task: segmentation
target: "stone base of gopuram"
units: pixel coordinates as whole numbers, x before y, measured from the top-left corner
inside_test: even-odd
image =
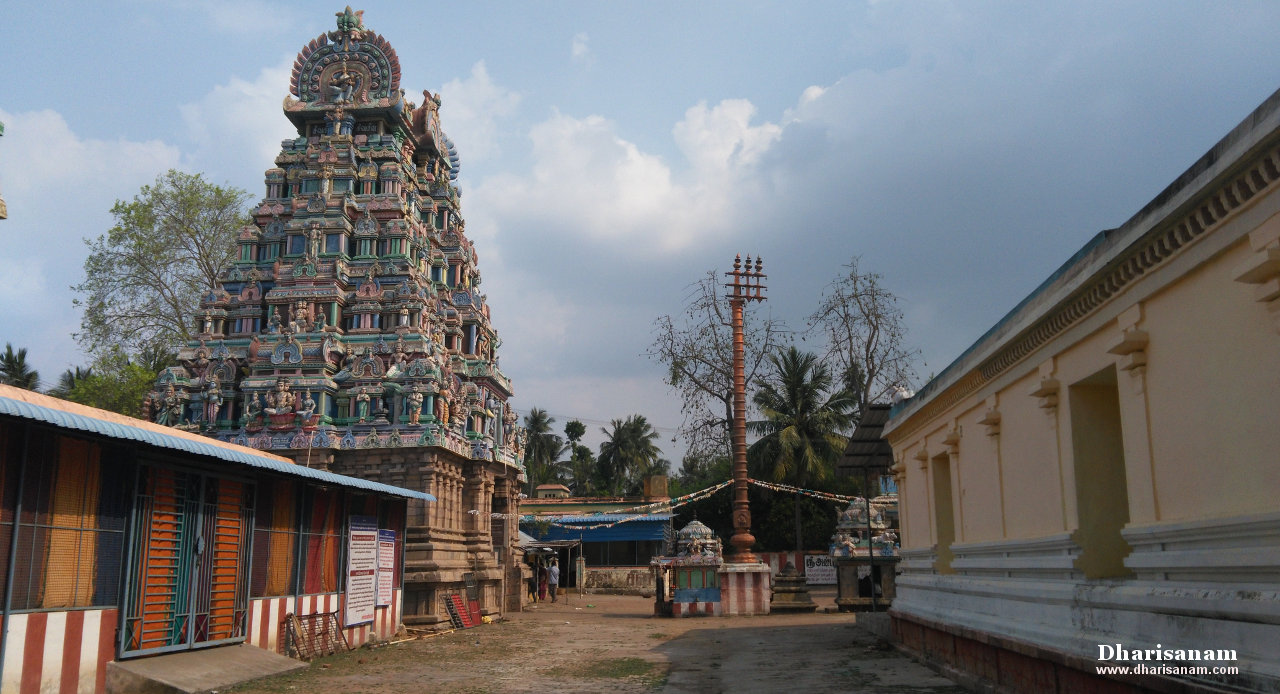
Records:
[[[744,616],[769,614],[771,597],[771,575],[768,565],[761,563],[740,564],[736,563],[727,563],[722,565],[719,572],[721,596],[721,608],[720,613],[724,616]]]

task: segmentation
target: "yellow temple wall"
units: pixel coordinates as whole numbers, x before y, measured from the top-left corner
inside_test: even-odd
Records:
[[[883,432],[894,453],[902,520],[900,572],[891,617],[900,644],[924,652],[1036,653],[1037,666],[1079,672],[1098,658],[1097,644],[1153,645],[1157,641],[1191,647],[1234,648],[1241,674],[1225,684],[1280,691],[1280,666],[1270,645],[1280,627],[1280,260],[1280,98],[1278,92],[1126,225],[1099,235],[920,393],[895,407]],[[964,669],[964,657],[947,664]]]

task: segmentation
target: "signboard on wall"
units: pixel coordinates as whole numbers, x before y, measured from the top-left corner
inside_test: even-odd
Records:
[[[808,585],[833,585],[837,584],[836,570],[833,558],[829,555],[823,554],[819,555],[808,555],[804,557],[806,581]]]
[[[395,581],[395,530],[378,529],[377,569],[377,606],[388,606],[392,603]]]
[[[378,542],[379,536],[376,517],[352,515],[349,520],[348,547],[348,560],[345,620],[347,626],[373,622],[377,595]]]

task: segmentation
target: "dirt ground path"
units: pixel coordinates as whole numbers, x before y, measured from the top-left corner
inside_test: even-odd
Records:
[[[395,692],[574,694],[605,692],[612,694],[650,693],[859,692],[961,692],[959,687],[889,648],[856,624],[856,615],[835,613],[728,618],[653,618],[652,600],[633,596],[575,595],[556,603],[543,603],[494,624],[321,659],[300,673],[251,682],[230,690],[238,693],[329,692],[348,694]],[[824,607],[832,604],[833,592],[820,590],[814,600]]]

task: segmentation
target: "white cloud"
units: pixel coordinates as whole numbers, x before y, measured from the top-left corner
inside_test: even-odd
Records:
[[[220,172],[243,186],[253,185],[260,181],[262,172],[269,168],[280,150],[281,140],[296,136],[296,131],[282,112],[283,99],[288,93],[293,59],[289,57],[273,67],[263,68],[252,82],[233,75],[226,83],[215,87],[199,100],[179,107],[195,147],[191,157],[199,170]]]
[[[464,174],[468,160],[482,160],[492,158],[500,153],[499,138],[499,121],[515,112],[520,100],[520,94],[492,82],[483,60],[473,65],[470,75],[465,79],[454,79],[441,87],[441,119],[447,133],[458,146]]]
[[[178,148],[160,141],[100,140],[79,136],[59,112],[47,110],[12,113],[0,110],[7,131],[0,141],[0,179],[10,218],[0,223],[7,247],[0,265],[0,277],[6,278],[0,297],[0,340],[32,349],[32,364],[48,378],[71,365],[84,362],[71,336],[80,319],[73,309],[71,286],[82,281],[82,266],[88,250],[82,240],[106,233],[113,222],[109,211],[116,200],[128,200],[165,170],[180,166],[181,155]]]
[[[587,33],[583,32],[574,35],[571,44],[571,56],[574,61],[589,61],[591,57],[591,50],[589,44],[589,38]]]
[[[619,135],[615,122],[596,115],[578,118],[559,113],[529,130],[534,165],[524,174],[500,174],[479,182],[472,199],[487,215],[484,221],[499,234],[535,227],[568,241],[619,243],[630,252],[667,254],[711,242],[726,236],[760,185],[752,179],[762,156],[778,141],[783,128],[773,123],[751,125],[756,109],[748,100],[725,100],[710,108],[704,103],[693,106],[673,128],[672,135],[687,164],[678,169]]]
[[[772,123],[755,126],[749,125],[756,112],[755,105],[744,99],[724,100],[711,109],[703,102],[687,110],[684,119],[674,126],[673,135],[675,141],[696,172],[702,176],[729,176],[735,178],[750,171],[761,155],[779,139],[782,127]],[[702,185],[711,186],[716,182],[702,180]]]
[[[169,168],[177,165],[180,158],[177,148],[157,140],[142,141],[85,139],[75,134],[61,114],[51,110],[10,113],[0,109],[0,118],[6,125],[6,135],[0,142],[0,177],[13,219],[32,202],[39,200],[60,200],[53,208],[28,210],[44,215],[50,209],[66,210],[69,202],[74,208],[78,201],[100,201],[104,196],[94,194],[107,189],[119,191],[121,181],[148,181]],[[76,194],[67,201],[67,194],[72,191]]]

